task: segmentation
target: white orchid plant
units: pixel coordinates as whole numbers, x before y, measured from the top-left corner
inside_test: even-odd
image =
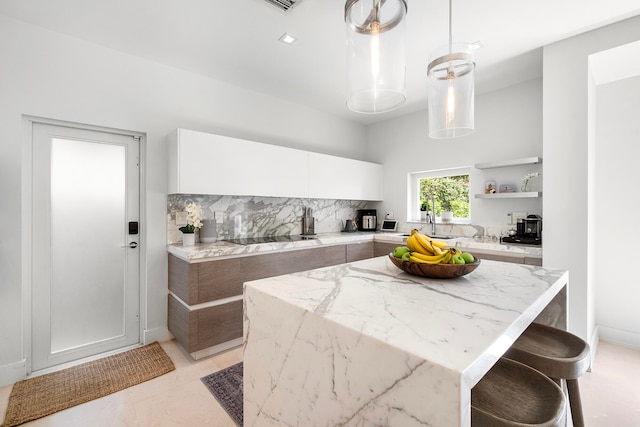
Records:
[[[200,229],[202,226],[202,210],[197,204],[191,203],[184,208],[187,213],[187,220],[188,224],[178,229],[183,233],[188,233],[186,234],[195,233],[195,229]]]
[[[524,183],[523,187],[523,191],[526,191],[528,184],[529,180],[536,177],[540,176],[540,173],[538,172],[527,173],[523,178],[522,181]]]

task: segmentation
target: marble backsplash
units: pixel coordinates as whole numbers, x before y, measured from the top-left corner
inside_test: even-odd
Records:
[[[182,234],[175,223],[176,213],[182,211],[187,204],[194,203],[200,206],[203,212],[203,219],[214,219],[214,213],[222,217],[222,222],[216,225],[218,240],[236,238],[293,235],[299,235],[302,231],[302,219],[305,208],[312,208],[315,221],[315,234],[343,231],[346,220],[355,218],[357,210],[366,208],[366,201],[360,201],[266,197],[207,195],[169,194],[167,202],[167,236],[169,244],[182,242]]]
[[[298,235],[302,234],[302,218],[305,208],[312,208],[315,221],[315,234],[338,232],[342,231],[346,220],[355,218],[358,209],[367,209],[367,201],[355,201],[341,200],[238,196],[170,194],[167,200],[167,232],[168,244],[181,243],[182,235],[175,223],[176,213],[182,211],[187,204],[195,203],[201,207],[203,212],[203,219],[214,219],[214,213],[222,217],[222,223],[217,223],[217,240],[252,237]],[[499,242],[500,236],[508,235],[509,230],[515,229],[515,224],[497,224],[485,225],[463,224],[443,224],[437,223],[436,234],[442,236],[470,237],[489,242]],[[397,233],[408,233],[415,228],[427,234],[431,234],[432,226],[424,222],[406,222],[398,221]],[[378,228],[383,219],[379,214]],[[196,232],[196,243],[200,237]]]

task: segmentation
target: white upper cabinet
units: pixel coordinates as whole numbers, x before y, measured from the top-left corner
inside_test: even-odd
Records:
[[[309,153],[309,198],[360,200],[368,200],[375,201],[382,200],[382,165],[334,156],[316,153]]]
[[[307,171],[308,153],[302,150],[298,150],[223,136],[182,129],[178,129],[169,136],[169,193],[267,196],[274,197],[308,197]]]
[[[362,200],[382,200],[382,169],[381,165],[234,138],[183,129],[178,129],[168,136],[169,166],[169,193],[254,196]]]

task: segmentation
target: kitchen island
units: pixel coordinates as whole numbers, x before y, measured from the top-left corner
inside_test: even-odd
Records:
[[[408,275],[394,266],[386,256],[361,261],[249,282],[244,288],[244,426],[425,426],[470,426],[470,405],[471,389],[534,319],[564,328],[567,271],[485,260],[472,274],[456,279],[438,280]]]

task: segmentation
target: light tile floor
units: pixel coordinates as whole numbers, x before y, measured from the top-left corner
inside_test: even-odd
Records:
[[[26,424],[26,427],[91,427],[204,426],[235,427],[234,423],[202,383],[199,378],[241,361],[242,351],[241,347],[196,362],[172,340],[161,344],[175,364],[176,370],[160,377],[133,387]],[[590,427],[640,427],[640,350],[601,341],[592,371],[584,375],[580,380],[586,425]],[[0,422],[3,421],[11,386],[0,387]]]
[[[202,426],[235,427],[235,424],[200,380],[200,378],[241,361],[242,357],[242,348],[238,347],[213,357],[195,361],[173,341],[160,343],[177,368],[170,373],[110,395],[22,425],[28,427],[137,427]],[[0,387],[0,420],[4,419],[11,386]]]
[[[604,341],[600,341],[591,371],[582,376],[579,382],[586,427],[640,427],[640,349],[636,349],[618,345]]]

